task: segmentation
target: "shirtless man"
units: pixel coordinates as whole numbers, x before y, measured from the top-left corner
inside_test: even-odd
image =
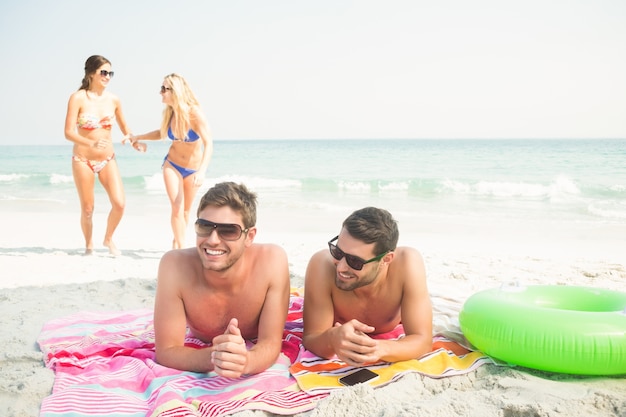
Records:
[[[335,356],[353,366],[363,366],[381,361],[392,362],[418,358],[432,349],[432,307],[427,288],[425,269],[422,257],[417,250],[407,247],[396,247],[399,235],[396,222],[387,211],[372,207],[367,207],[354,212],[344,221],[340,234],[329,242],[329,250],[322,250],[312,256],[306,271],[303,320],[304,324],[303,344],[305,348],[321,357],[328,358]],[[403,324],[406,336],[397,340],[377,340],[370,336],[392,331],[399,323]]]
[[[280,351],[284,326],[288,310],[290,284],[288,263],[285,251],[277,245],[252,243],[256,234],[256,195],[241,184],[226,182],[215,185],[203,196],[198,207],[195,228],[197,236],[196,247],[169,251],[160,260],[154,317],[157,362],[168,367],[196,372],[214,372],[222,376],[235,378],[242,375],[259,373],[274,363]],[[200,349],[184,346],[187,327],[199,339],[211,345]],[[245,340],[258,339],[248,351]]]

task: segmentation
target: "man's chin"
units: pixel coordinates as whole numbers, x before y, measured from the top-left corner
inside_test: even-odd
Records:
[[[345,291],[351,291],[355,289],[358,285],[355,281],[345,282],[347,281],[343,280],[337,278],[335,281],[335,284],[338,289]]]
[[[207,270],[218,272],[222,272],[227,270],[230,266],[230,265],[223,262],[213,260],[209,260],[205,258],[204,257],[202,264],[204,269]]]

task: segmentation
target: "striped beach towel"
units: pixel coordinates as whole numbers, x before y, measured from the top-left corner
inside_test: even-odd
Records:
[[[376,379],[366,382],[375,388],[383,386],[400,378],[405,374],[415,372],[433,378],[440,378],[468,373],[486,363],[493,363],[492,359],[478,351],[470,351],[456,342],[448,339],[440,334],[433,338],[433,350],[420,358],[392,363],[380,363],[366,367],[380,376]],[[301,389],[313,395],[326,393],[345,387],[339,383],[339,379],[359,369],[346,364],[335,357],[330,359],[323,359],[302,348],[300,354],[296,362],[291,366],[290,371],[297,381]],[[403,330],[401,324],[393,332],[382,335],[378,338],[393,339],[403,336]]]
[[[45,324],[38,339],[46,365],[56,372],[52,393],[43,400],[40,415],[44,417],[67,416],[127,416],[131,417],[218,416],[245,410],[261,410],[277,414],[294,414],[312,409],[317,401],[327,395],[312,395],[301,390],[289,372],[289,367],[298,355],[301,339],[302,297],[291,297],[289,317],[285,328],[282,352],[275,364],[262,373],[237,379],[223,378],[214,373],[202,373],[184,372],[162,366],[155,362],[153,316],[152,310],[137,310],[122,312],[83,312],[51,321]],[[204,346],[202,342],[188,335],[185,343],[189,346]]]
[[[38,339],[47,366],[55,371],[55,379],[51,395],[43,399],[40,416],[44,417],[73,416],[146,416],[157,417],[192,416],[213,417],[245,410],[260,410],[283,415],[295,414],[313,409],[318,401],[328,396],[331,390],[341,388],[337,379],[355,369],[336,359],[322,359],[301,348],[303,293],[295,289],[291,294],[289,311],[283,335],[281,354],[275,364],[265,371],[256,375],[234,379],[220,377],[215,374],[184,372],[162,366],[155,362],[153,316],[152,310],[137,310],[122,312],[84,312],[53,320],[45,324]],[[457,343],[438,335],[434,341],[434,351],[420,359],[370,367],[381,375],[374,386],[381,386],[395,380],[408,372],[418,372],[435,378],[457,375],[469,372],[490,359],[479,352],[471,352]],[[188,334],[186,341],[187,346],[205,346],[202,342]],[[402,329],[400,325],[395,331],[383,336],[387,338],[401,337]]]

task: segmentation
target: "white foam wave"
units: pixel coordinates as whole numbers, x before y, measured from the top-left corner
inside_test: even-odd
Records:
[[[4,182],[8,183],[17,181],[26,178],[28,178],[28,175],[24,174],[1,174],[0,177],[0,182]]]
[[[278,179],[253,176],[245,176],[229,175],[211,179],[212,178],[207,178],[204,183],[213,185],[221,182],[230,181],[238,183],[242,183],[252,190],[269,189],[300,189],[302,185],[301,181],[292,179]]]
[[[588,210],[590,213],[603,218],[610,219],[626,219],[626,202],[602,201],[597,201],[588,205]]]
[[[221,182],[230,181],[238,183],[242,183],[252,190],[269,189],[300,189],[302,185],[300,181],[291,179],[275,179],[260,177],[238,176],[230,175],[215,178],[208,176],[205,179],[202,188],[207,189]],[[156,173],[150,176],[144,176],[145,188],[150,192],[165,192],[165,188],[162,173]]]
[[[475,194],[499,197],[511,197],[518,196],[535,198],[539,197],[543,197],[549,194],[549,188],[539,184],[513,183],[501,182],[488,182],[482,181],[475,185],[474,188]]]
[[[47,197],[42,198],[40,197],[35,198],[35,197],[30,198],[26,197],[3,194],[4,195],[0,195],[0,201],[4,201],[8,202],[33,204],[45,203],[66,204],[67,200],[57,198]]]
[[[505,198],[516,197],[538,199],[546,198],[553,199],[557,199],[574,195],[579,195],[580,191],[574,182],[565,176],[559,176],[551,183],[546,185],[536,183],[514,182],[480,181],[474,184],[470,184],[446,179],[443,183],[443,189],[453,191],[454,193],[472,195],[498,197]]]
[[[554,192],[566,194],[578,195],[580,194],[580,190],[576,184],[570,179],[563,175],[561,175],[556,178],[555,183],[550,186]]]
[[[382,192],[403,192],[408,190],[409,186],[408,182],[391,182],[391,183],[379,185],[379,190]]]
[[[69,175],[57,174],[51,174],[50,178],[49,180],[50,184],[62,184],[73,183],[73,177]]]
[[[161,192],[165,193],[165,187],[162,173],[159,172],[148,176],[143,177],[146,191],[153,193],[156,192]]]
[[[618,184],[616,184],[609,187],[610,190],[616,192],[622,192],[626,191],[626,185]]]
[[[371,189],[371,185],[368,183],[361,182],[339,181],[338,184],[339,189],[345,191],[349,192],[364,193],[369,193]]]

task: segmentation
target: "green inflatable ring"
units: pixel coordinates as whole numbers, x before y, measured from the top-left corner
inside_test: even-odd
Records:
[[[464,304],[459,316],[461,329],[468,341],[479,350],[492,357],[509,363],[535,369],[562,373],[586,375],[617,375],[626,374],[626,293],[595,288],[574,286],[536,285],[532,286],[505,286],[476,293],[469,297]]]

